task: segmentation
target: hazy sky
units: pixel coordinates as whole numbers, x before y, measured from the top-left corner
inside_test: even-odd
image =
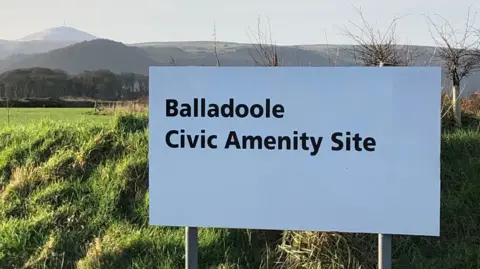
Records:
[[[395,14],[410,15],[400,20],[397,27],[401,43],[423,44],[427,45],[432,44],[426,19],[422,14],[439,14],[448,19],[455,26],[461,26],[465,22],[468,6],[473,3],[472,12],[480,12],[480,0],[309,0],[293,0],[288,1],[274,0],[140,0],[131,1],[118,0],[0,0],[0,39],[17,39],[32,33],[56,26],[62,26],[65,20],[67,25],[100,37],[128,43],[155,41],[212,40],[214,20],[217,28],[217,40],[241,42],[249,42],[253,40],[248,27],[256,28],[258,15],[262,15],[262,27],[267,28],[267,16],[270,21],[272,39],[278,44],[297,44],[326,43],[325,30],[328,38],[328,43],[351,43],[350,39],[342,35],[337,26],[349,26],[349,20],[357,23],[361,20],[354,7],[361,8],[368,22],[385,29]],[[480,27],[480,17],[476,25]]]

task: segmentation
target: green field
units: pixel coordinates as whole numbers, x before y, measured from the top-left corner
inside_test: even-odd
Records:
[[[0,268],[96,268],[116,269],[133,268],[155,268],[176,269],[184,267],[183,228],[152,227],[148,225],[148,119],[147,115],[101,116],[86,116],[83,109],[19,109],[15,128],[0,128]],[[393,236],[393,268],[416,269],[479,269],[480,263],[480,133],[472,131],[456,131],[442,136],[442,166],[441,237]],[[355,234],[278,232],[234,229],[200,229],[199,268],[254,268],[359,269],[376,268],[376,235]],[[34,114],[33,110],[50,116],[52,120],[37,121],[43,117]],[[289,199],[280,193],[280,199]]]
[[[111,121],[112,117],[110,116],[92,115],[93,108],[8,108],[0,108],[0,127],[8,125],[10,126],[23,125],[41,120],[48,119],[55,121],[61,121],[72,122],[84,120],[94,120],[100,122],[106,122]]]

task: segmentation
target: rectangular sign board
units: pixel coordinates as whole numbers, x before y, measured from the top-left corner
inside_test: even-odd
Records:
[[[439,236],[440,222],[440,116],[441,72],[439,67],[150,67],[149,82],[149,210],[150,225],[351,232]]]

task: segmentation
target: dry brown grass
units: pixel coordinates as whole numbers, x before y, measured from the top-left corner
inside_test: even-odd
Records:
[[[461,98],[460,100],[461,108],[462,106],[462,111],[476,114],[480,114],[480,94],[473,94],[469,96]],[[452,99],[451,95],[444,93],[442,95],[442,115],[446,113],[450,113],[452,103]]]
[[[138,113],[142,113],[148,111],[148,103],[143,101],[114,101],[110,102],[104,101],[102,102],[97,102],[94,113],[100,115],[107,115],[126,112],[131,113],[131,112]]]
[[[375,253],[375,236],[368,234],[329,233],[319,232],[299,232],[289,231],[284,233],[283,241],[278,248],[280,256],[280,261],[277,269],[302,269],[306,268],[311,269],[315,268],[342,269],[374,268],[377,259],[370,253]]]
[[[480,130],[480,94],[472,94],[471,96],[460,98],[460,103],[462,110],[462,125],[465,127],[471,127],[477,130]],[[445,129],[450,129],[454,128],[455,124],[455,120],[453,112],[452,103],[452,98],[450,95],[443,93],[442,96],[442,110],[441,114],[442,118],[442,127]]]
[[[50,258],[53,258],[59,254],[55,252],[55,243],[57,243],[58,238],[57,240],[55,233],[56,232],[51,232],[51,233],[48,239],[43,246],[39,249],[37,254],[30,257],[30,259],[23,265],[22,269],[27,269],[40,268],[45,261]]]
[[[468,98],[465,98],[461,100],[461,105],[464,110],[469,111],[476,114],[480,114],[480,94],[474,94],[476,95],[472,95]]]
[[[472,94],[472,95],[465,97],[461,98],[460,100],[460,104],[462,108],[462,111],[466,112],[470,112],[476,114],[480,114],[480,94]],[[452,103],[452,96],[446,93],[442,93],[442,114],[449,113],[452,108],[451,109]]]
[[[15,193],[20,193],[24,190],[27,190],[38,181],[36,174],[37,170],[30,166],[25,166],[21,167],[15,167],[13,170],[10,181],[0,193],[0,199],[4,200],[10,198]]]

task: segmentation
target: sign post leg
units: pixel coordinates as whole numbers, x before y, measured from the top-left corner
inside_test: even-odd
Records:
[[[392,269],[392,258],[391,260],[392,252],[392,235],[386,234],[378,234],[378,269]]]
[[[198,269],[198,231],[197,227],[185,227],[185,268],[188,269]]]

